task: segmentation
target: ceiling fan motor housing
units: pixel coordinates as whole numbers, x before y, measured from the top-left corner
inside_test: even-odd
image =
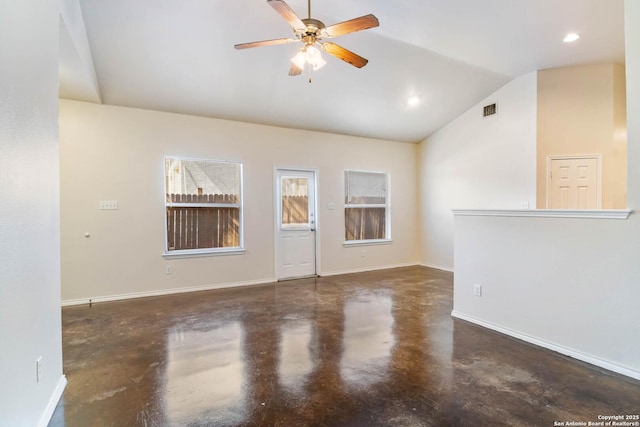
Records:
[[[302,21],[306,27],[304,30],[294,30],[294,33],[304,41],[305,37],[309,36],[313,36],[315,38],[321,38],[323,35],[321,31],[325,29],[324,23],[318,20],[314,19],[302,19]]]
[[[310,0],[308,0],[308,19],[300,19],[284,0],[267,0],[268,4],[290,24],[293,29],[294,38],[284,38],[236,44],[235,49],[244,49],[264,46],[284,44],[299,41],[305,45],[300,52],[305,51],[316,44],[325,52],[360,69],[367,64],[368,60],[334,43],[328,42],[320,42],[325,38],[331,38],[379,26],[379,20],[372,14],[366,15],[326,27],[324,23],[316,19],[311,18]],[[295,66],[293,71],[290,71],[289,75],[300,75],[300,66]]]

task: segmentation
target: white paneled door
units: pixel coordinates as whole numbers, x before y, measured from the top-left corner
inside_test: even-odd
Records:
[[[276,217],[276,243],[277,247],[276,272],[278,280],[312,276],[316,275],[316,231],[315,188],[315,171],[285,170],[278,169],[276,173],[276,204],[277,208]]]
[[[575,157],[549,158],[548,191],[547,208],[552,209],[600,209],[600,203],[599,156],[590,156],[588,157]]]

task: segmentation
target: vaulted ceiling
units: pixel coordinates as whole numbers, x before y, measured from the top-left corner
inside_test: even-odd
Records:
[[[81,19],[60,32],[60,94],[62,98],[344,134],[418,143],[510,80],[536,70],[586,64],[624,62],[623,0],[350,0],[312,0],[312,16],[328,25],[371,13],[379,18],[380,27],[339,37],[331,40],[370,60],[361,70],[324,53],[327,65],[308,76],[288,77],[289,61],[301,45],[289,44],[236,51],[233,44],[292,36],[291,27],[263,0],[79,0]],[[286,1],[302,19],[307,16],[307,0]],[[563,43],[562,38],[571,31],[582,36],[573,44]],[[420,102],[410,107],[406,101],[414,95]],[[82,31],[86,47],[78,40]]]

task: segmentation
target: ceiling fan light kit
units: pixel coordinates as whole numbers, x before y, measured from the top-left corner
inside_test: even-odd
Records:
[[[320,51],[312,45],[306,45],[298,51],[296,55],[290,61],[300,69],[304,69],[305,63],[309,64],[314,71],[319,69],[323,67],[327,62],[322,58]]]
[[[358,68],[362,68],[367,64],[368,60],[334,43],[321,41],[326,39],[379,26],[379,21],[375,16],[370,14],[326,27],[323,22],[311,18],[311,7],[310,0],[308,0],[308,19],[300,19],[290,7],[282,0],[266,0],[292,27],[295,38],[285,38],[245,43],[235,45],[235,49],[243,49],[296,42],[300,42],[304,45],[291,60],[291,66],[289,72],[290,76],[300,75],[308,63],[310,70],[318,70],[327,63],[322,57],[321,50]]]

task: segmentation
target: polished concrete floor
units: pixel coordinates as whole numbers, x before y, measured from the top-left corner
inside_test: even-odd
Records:
[[[194,293],[63,308],[64,369],[69,384],[49,426],[505,426],[554,426],[554,422],[598,421],[598,415],[638,414],[640,410],[640,382],[578,362],[451,317],[452,301],[452,274],[422,267],[407,268],[286,282],[272,285]]]

